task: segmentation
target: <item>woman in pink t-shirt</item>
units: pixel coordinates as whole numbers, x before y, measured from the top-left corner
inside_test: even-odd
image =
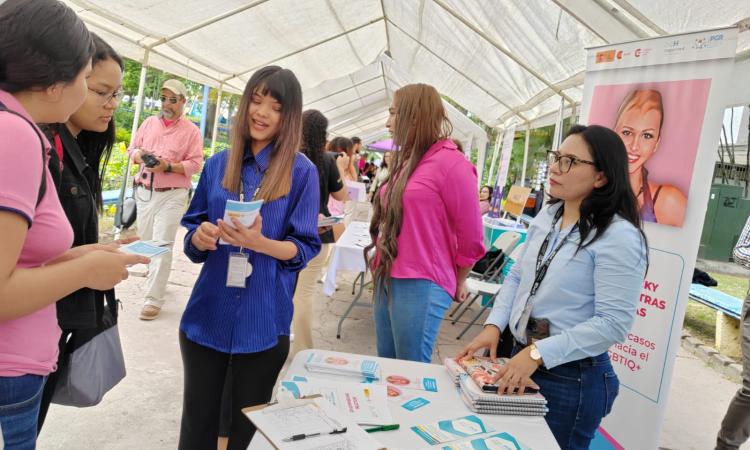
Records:
[[[430,85],[416,84],[406,86],[395,92],[386,125],[393,137],[394,145],[398,147],[390,166],[390,176],[375,198],[371,230],[373,244],[366,249],[366,254],[374,246],[376,255],[371,266],[377,288],[373,297],[378,356],[429,362],[442,319],[453,298],[461,301],[465,296],[465,280],[473,264],[484,255],[483,236],[475,169],[449,137],[452,129],[438,92]]]
[[[36,440],[38,411],[45,377],[56,368],[59,332],[54,302],[80,288],[109,289],[127,276],[127,265],[147,261],[146,258],[120,253],[115,247],[100,245],[83,246],[72,249],[73,233],[61,206],[46,163],[48,143],[34,122],[50,123],[65,122],[82,103],[87,91],[86,78],[91,69],[92,39],[84,24],[69,7],[55,0],[8,0],[0,5],[0,145],[0,246],[0,441],[6,449],[33,448]]]

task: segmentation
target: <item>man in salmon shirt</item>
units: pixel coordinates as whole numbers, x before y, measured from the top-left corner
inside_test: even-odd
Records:
[[[172,247],[180,221],[186,208],[192,175],[200,171],[203,161],[203,152],[202,138],[196,125],[184,116],[187,93],[184,84],[173,78],[163,84],[161,92],[161,113],[145,120],[138,130],[128,151],[133,162],[141,166],[135,180],[138,234],[142,240],[153,240]],[[139,317],[143,320],[153,320],[158,316],[164,303],[164,295],[171,268],[172,256],[171,251],[152,259],[148,271],[145,301]]]

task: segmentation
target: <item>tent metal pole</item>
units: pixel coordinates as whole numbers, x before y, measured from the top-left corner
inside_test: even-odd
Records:
[[[379,88],[379,89],[344,103],[338,104],[336,106],[326,110],[327,111],[322,111],[322,114],[326,115],[335,110],[348,105],[358,102],[362,102],[362,98],[377,94],[385,90],[384,88]]]
[[[526,127],[523,162],[521,176],[521,181],[520,185],[521,187],[525,186],[526,168],[528,161],[528,155],[530,136],[530,123],[526,123]]]
[[[198,23],[190,27],[168,36],[164,37],[149,45],[148,47],[152,49],[155,47],[174,40],[205,27],[213,24],[222,20],[238,14],[267,2],[271,0],[259,0],[252,3],[241,6],[204,21]]]
[[[273,59],[264,63],[251,68],[247,70],[243,70],[237,73],[231,75],[223,80],[221,81],[226,82],[230,80],[252,72],[259,68],[267,66],[289,57],[293,56],[331,41],[347,35],[378,22],[384,20],[384,17],[380,17],[369,21],[356,27],[337,34],[294,51]]]
[[[488,183],[491,183],[492,181],[495,168],[499,151],[503,137],[504,130],[498,129],[496,134],[496,138],[495,145],[493,151],[490,169],[488,179]]]
[[[304,105],[306,109],[310,105],[323,100],[355,88],[367,83],[381,78],[381,74],[371,78],[360,82],[353,85],[339,90],[331,93],[324,96],[308,102],[306,101]]]
[[[440,7],[473,31],[498,50],[524,69],[527,72],[539,80],[549,88],[572,103],[573,99],[569,97],[560,89],[554,84],[537,72],[530,66],[494,39],[456,12],[441,0],[432,0]]]
[[[468,81],[517,116],[525,123],[529,123],[529,120],[522,114],[499,98],[470,77],[465,74],[430,48],[395,23],[387,19],[388,24],[393,26],[404,34],[417,44],[427,51],[433,56],[445,64],[454,71],[464,77]]]
[[[105,30],[106,32],[146,50],[148,47],[133,39],[125,35],[114,30],[109,26],[89,17],[83,17],[82,20],[87,24]],[[149,53],[152,53],[178,65],[179,66],[203,76],[219,84],[223,81],[200,70],[186,66],[184,62],[162,53],[155,49],[149,49]]]
[[[215,152],[215,149],[217,137],[218,127],[220,115],[222,98],[223,88],[223,84],[220,84],[217,96],[216,109],[212,131],[212,134],[210,150],[210,155],[213,156]]]
[[[386,50],[388,57],[392,57],[390,50],[391,48],[390,42],[391,43],[389,30],[388,29],[388,16],[386,12],[385,11],[384,0],[380,0],[382,15],[383,13],[383,18],[385,19],[384,23],[386,35]]]
[[[142,64],[135,110],[131,132],[130,146],[132,145],[135,139],[139,124],[139,120],[143,109],[146,80],[150,50],[145,48]],[[114,227],[116,232],[122,229],[122,222],[121,218],[122,212],[122,207],[126,193],[129,175],[132,162],[130,156],[127,159],[125,170],[122,176],[122,183],[115,208]]]

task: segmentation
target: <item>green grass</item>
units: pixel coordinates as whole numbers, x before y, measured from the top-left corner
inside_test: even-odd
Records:
[[[695,301],[689,301],[687,307],[684,322],[684,327],[688,329],[692,335],[708,345],[713,345],[715,337],[716,317],[716,310]],[[709,273],[710,276],[717,280],[719,284],[714,288],[720,291],[743,300],[748,290],[748,279],[746,278],[732,276],[713,273]]]
[[[738,298],[742,300],[744,299],[748,290],[748,279],[744,278],[713,273],[709,273],[710,276],[717,280],[719,284],[714,288],[720,291]]]

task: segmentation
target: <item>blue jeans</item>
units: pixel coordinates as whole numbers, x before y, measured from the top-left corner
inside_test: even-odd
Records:
[[[431,362],[434,344],[446,311],[451,304],[452,298],[444,289],[430,280],[420,279],[405,279],[389,278],[390,286],[381,282],[375,291],[373,311],[376,331],[378,356],[383,357],[425,362]]]
[[[538,368],[531,378],[539,385],[540,391],[548,401],[548,412],[545,419],[555,438],[562,450],[587,450],[602,419],[609,414],[619,391],[619,381],[612,367],[608,354],[606,352],[601,355],[567,363],[550,369],[543,367]],[[515,347],[514,355],[520,348]]]
[[[45,377],[37,375],[24,375],[17,377],[0,377],[0,444],[4,443],[5,447],[0,446],[6,450],[26,450],[35,448],[37,433],[37,422]]]

